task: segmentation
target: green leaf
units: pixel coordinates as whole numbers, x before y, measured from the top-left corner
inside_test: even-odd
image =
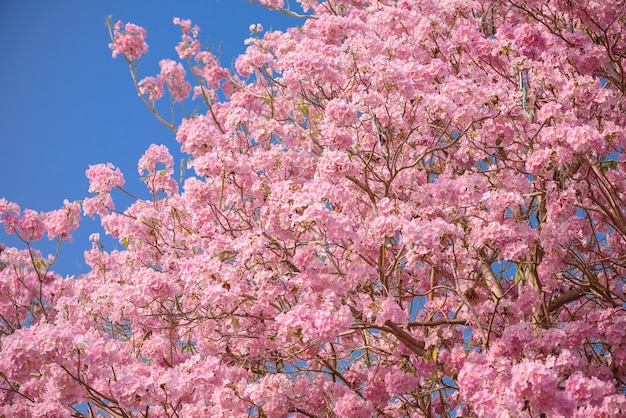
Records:
[[[36,269],[39,270],[43,270],[47,269],[48,265],[46,261],[40,258],[34,258],[33,262]]]

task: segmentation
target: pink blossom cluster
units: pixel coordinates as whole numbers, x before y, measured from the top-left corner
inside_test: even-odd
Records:
[[[185,75],[186,73],[182,65],[172,60],[167,59],[159,62],[161,71],[157,78],[156,84],[163,86],[163,85],[167,86],[172,98],[177,101],[180,102],[186,99],[189,95],[191,90],[191,86],[185,79]]]
[[[145,96],[147,95],[150,102],[154,103],[163,97],[165,92],[162,80],[157,77],[148,76],[142,79],[138,84],[140,94]]]
[[[109,193],[112,189],[123,187],[125,181],[121,171],[110,163],[102,164],[90,165],[88,170],[85,173],[89,181],[89,192],[96,194],[103,193]]]
[[[340,126],[347,126],[357,121],[358,119],[358,112],[355,106],[343,100],[339,99],[330,100],[325,108],[325,116],[331,121],[336,123]]]
[[[80,205],[76,202],[71,202],[64,200],[63,208],[47,212],[38,212],[31,209],[24,209],[22,212],[17,204],[0,199],[0,224],[3,224],[6,232],[10,234],[17,234],[23,241],[27,242],[41,240],[46,232],[50,240],[57,238],[72,241],[71,233],[77,229],[80,221]]]
[[[199,32],[199,28],[197,25],[192,27],[190,19],[182,20],[179,18],[173,18],[173,24],[180,26],[183,33],[181,42],[177,45],[176,50],[180,59],[187,59],[192,57],[200,52],[200,42],[196,39]]]
[[[167,147],[163,145],[158,145],[152,144],[140,159],[138,163],[138,170],[139,174],[144,176],[144,180],[153,194],[159,191],[170,194],[177,193],[178,187],[177,183],[172,177],[174,170],[174,160]]]
[[[176,49],[181,60],[187,60],[191,66],[191,58],[199,64],[191,68],[194,75],[203,78],[204,82],[200,85],[192,87],[190,83],[185,80],[186,72],[182,64],[169,59],[164,59],[159,62],[161,70],[157,76],[147,76],[140,80],[137,85],[140,95],[145,96],[153,104],[162,98],[165,93],[166,86],[171,96],[177,102],[181,102],[188,98],[193,89],[193,100],[199,97],[209,101],[213,100],[214,91],[228,74],[227,70],[220,67],[215,57],[208,51],[201,51],[200,42],[197,38],[200,30],[197,25],[192,25],[192,21],[174,18],[174,24],[180,26],[182,33],[182,38]]]
[[[283,8],[284,6],[284,0],[259,0],[259,4],[272,8]]]
[[[92,217],[97,213],[101,216],[106,215],[109,211],[114,210],[114,204],[110,193],[113,188],[122,188],[125,182],[122,172],[110,163],[104,164],[90,165],[86,171],[86,175],[90,183],[89,190],[94,196],[85,198],[82,204],[83,212],[87,215]]]
[[[64,200],[63,208],[56,210],[47,213],[45,219],[46,228],[48,236],[51,239],[58,237],[62,239],[67,239],[71,241],[71,237],[70,232],[74,231],[78,228],[80,219],[81,219],[80,214],[81,210],[78,202],[69,202],[68,200]]]
[[[146,35],[145,29],[132,23],[121,24],[123,23],[119,21],[113,25],[113,29],[112,42],[108,45],[112,52],[113,59],[114,58],[121,54],[129,61],[137,60],[148,52],[148,46],[145,41]]]

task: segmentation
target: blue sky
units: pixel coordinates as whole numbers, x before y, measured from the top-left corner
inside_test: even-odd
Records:
[[[108,47],[109,35],[104,23],[108,15],[113,15],[113,21],[133,22],[147,29],[150,52],[143,60],[139,71],[140,77],[158,74],[158,61],[165,58],[178,59],[174,47],[180,39],[180,29],[172,24],[172,17],[188,18],[201,27],[200,40],[220,54],[222,64],[228,66],[245,48],[244,41],[249,35],[249,24],[260,23],[266,28],[282,29],[302,24],[300,20],[258,7],[243,0],[192,0],[184,1],[142,0],[72,0],[38,1],[6,0],[0,2],[0,49],[4,58],[0,70],[0,196],[23,207],[45,212],[61,207],[63,200],[77,200],[88,196],[88,182],[84,173],[90,164],[111,162],[123,171],[128,189],[141,195],[144,189],[138,179],[136,162],[151,143],[165,144],[173,151],[179,149],[173,133],[161,125],[144,106],[134,90],[125,61],[120,57],[114,60]],[[55,270],[66,276],[85,271],[82,252],[89,247],[88,235],[98,231],[98,224],[85,217],[72,244],[64,243]],[[18,246],[15,238],[5,236],[3,229],[0,233],[0,243]],[[52,246],[45,237],[36,247],[44,252],[52,251]]]

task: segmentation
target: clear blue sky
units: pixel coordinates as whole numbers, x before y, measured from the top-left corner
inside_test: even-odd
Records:
[[[165,58],[178,59],[174,47],[180,39],[180,29],[172,24],[172,17],[188,18],[201,27],[200,40],[220,52],[222,65],[230,64],[245,48],[244,41],[249,35],[249,24],[260,23],[266,28],[282,29],[302,24],[300,20],[250,4],[244,0],[190,0],[186,1],[142,0],[2,0],[0,4],[0,50],[3,56],[0,75],[0,196],[17,203],[23,208],[45,211],[60,208],[64,199],[75,200],[88,196],[88,182],[84,173],[90,164],[111,162],[124,172],[128,188],[142,195],[143,188],[138,179],[136,162],[151,143],[165,144],[173,151],[179,149],[173,133],[161,125],[145,107],[134,90],[125,61],[120,57],[114,60],[108,47],[109,35],[104,23],[107,16],[112,15],[114,21],[132,22],[145,27],[150,50],[139,70],[141,77],[158,73],[158,60]],[[98,224],[85,217],[71,246],[64,242],[56,270],[64,275],[85,272],[82,253],[89,246],[88,235],[98,230]],[[6,236],[2,228],[0,242],[17,246],[16,240]],[[52,247],[44,237],[39,249],[50,252]]]

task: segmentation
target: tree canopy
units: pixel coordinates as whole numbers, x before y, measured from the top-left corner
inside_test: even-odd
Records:
[[[282,32],[251,25],[247,51],[229,68],[199,42],[199,28],[189,20],[173,19],[182,31],[177,60],[163,59],[157,76],[140,76],[140,58],[147,52],[146,31],[136,24],[109,21],[112,56],[126,60],[140,98],[174,135],[186,157],[177,176],[177,164],[165,145],[151,145],[137,165],[150,196],[122,208],[115,205],[115,194],[126,193],[124,175],[111,163],[89,167],[90,196],[51,212],[35,212],[0,198],[0,223],[24,242],[23,248],[0,248],[0,412],[1,416],[226,417],[324,417],[545,416],[609,417],[626,415],[626,320],[624,284],[626,271],[626,109],[626,3],[622,0],[601,1],[401,0],[300,0],[297,12],[280,0],[258,0],[261,5],[302,17],[301,25]],[[90,271],[71,279],[53,273],[55,257],[39,254],[35,243],[46,235],[62,243],[78,226],[81,214],[100,218],[104,231],[119,241],[119,250],[105,248],[97,232],[92,235],[93,248],[84,254]],[[160,111],[167,96],[173,111]]]

